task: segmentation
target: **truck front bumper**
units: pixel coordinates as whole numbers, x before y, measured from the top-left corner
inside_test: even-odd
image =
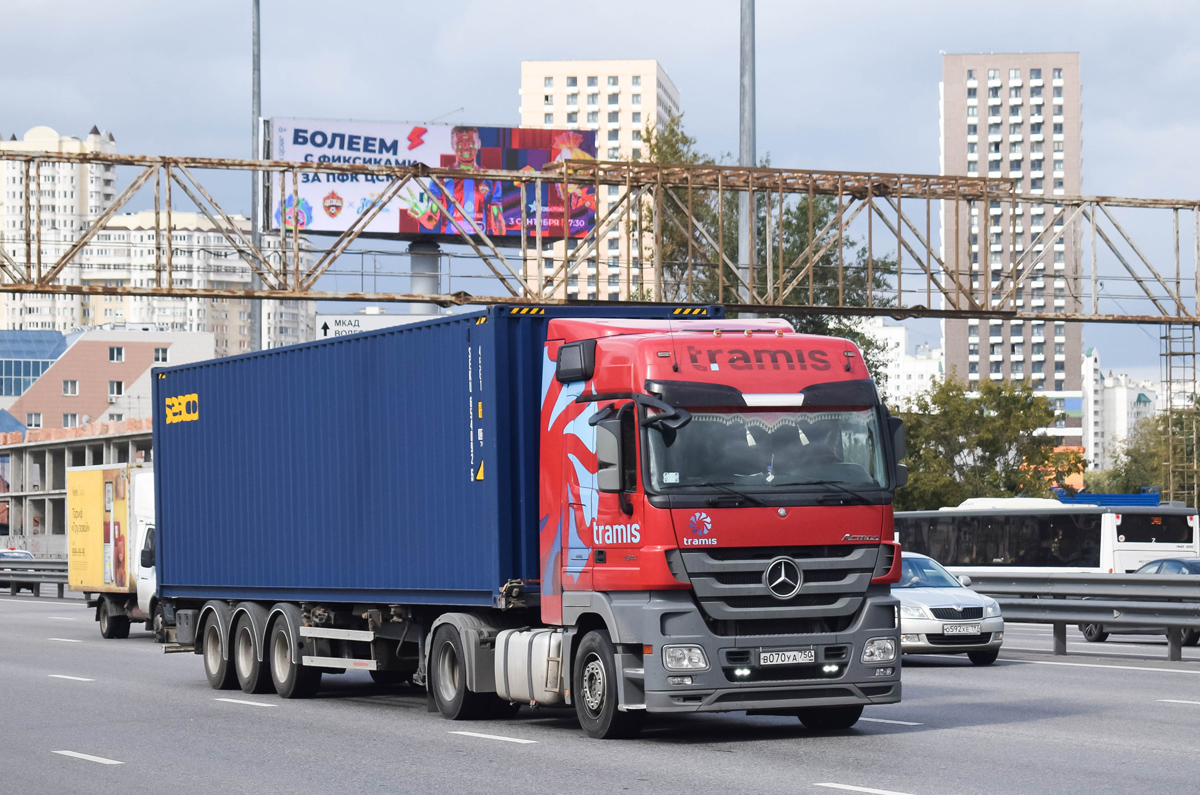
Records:
[[[900,630],[896,625],[897,601],[885,586],[869,592],[858,615],[845,631],[796,635],[717,635],[710,629],[688,591],[590,594],[611,609],[610,627],[615,624],[619,653],[618,665],[623,671],[621,708],[644,708],[651,712],[792,711],[805,707],[895,703],[901,700]],[[668,670],[664,663],[663,646],[701,647],[708,666],[702,670]],[[862,662],[864,644],[877,637],[891,640],[895,655],[889,660]],[[764,652],[800,652],[804,661],[797,664],[769,664]]]

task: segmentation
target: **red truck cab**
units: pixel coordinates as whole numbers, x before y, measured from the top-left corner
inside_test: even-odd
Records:
[[[901,694],[897,602],[889,591],[899,572],[900,552],[892,531],[892,493],[904,482],[902,425],[887,414],[857,346],[845,339],[797,334],[786,321],[554,319],[549,323],[542,377],[540,522],[541,612],[545,625],[565,628],[563,671],[579,671],[570,658],[589,629],[603,627],[615,651],[614,682],[588,681],[586,665],[568,686],[567,699],[578,699],[603,686],[619,688],[620,712],[745,710],[795,714],[817,725],[853,724],[865,704],[897,702]]]

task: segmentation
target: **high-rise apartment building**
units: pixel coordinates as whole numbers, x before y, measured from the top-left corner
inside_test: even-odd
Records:
[[[1081,311],[1079,227],[1065,227],[1054,197],[1082,193],[1082,106],[1078,53],[1020,54],[944,55],[941,89],[941,169],[943,174],[1016,180],[1019,199],[1015,212],[1010,201],[975,202],[968,211],[944,212],[942,219],[942,253],[965,252],[959,272],[973,294],[998,307],[1008,296],[1016,279],[1024,279],[1015,296],[1016,308],[1066,316]],[[943,323],[947,373],[974,386],[984,380],[1023,380],[1032,384],[1064,412],[1049,432],[1069,446],[1082,442],[1081,392],[1081,327],[1064,320],[948,320]],[[1016,270],[1012,265],[1032,246]],[[1049,226],[1050,234],[1033,243]]]
[[[249,352],[252,348],[250,341],[250,299],[238,297],[217,298],[156,296],[86,295],[81,300],[82,323],[86,326],[150,326],[162,331],[212,332],[215,339],[215,354],[221,356]],[[172,250],[172,283],[178,288],[246,290],[250,288],[251,270],[216,227],[200,212],[173,211],[170,235],[164,227],[159,234],[164,249],[169,236]],[[155,249],[155,212],[147,210],[114,215],[83,251],[79,265],[67,269],[77,272],[83,284],[113,286],[154,287]],[[263,301],[263,350],[314,339],[315,302],[287,301]],[[263,255],[278,264],[278,234],[267,234],[262,237]],[[301,268],[312,266],[311,247],[301,239]],[[247,235],[250,230],[250,220],[236,214],[232,218]],[[165,225],[167,216],[160,212],[158,221]]]
[[[68,332],[87,327],[151,326],[162,331],[208,331],[215,335],[217,356],[250,351],[249,300],[241,298],[142,297],[91,295],[29,295],[0,293],[0,329]],[[48,269],[114,200],[118,175],[114,165],[43,163],[26,171],[24,163],[8,161],[0,169],[0,244],[17,262],[25,262],[24,238],[27,200],[31,225],[40,223],[42,261]],[[142,211],[115,215],[56,280],[61,284],[116,286],[151,286],[154,282],[154,211]],[[172,218],[171,242],[174,286],[195,288],[248,289],[250,270],[203,214],[176,210]],[[264,305],[263,349],[313,340],[315,307],[311,302],[271,301]],[[49,127],[34,127],[19,140],[0,141],[0,151],[75,153],[114,153],[116,147],[112,134],[93,128],[84,139],[61,135]],[[278,236],[267,235],[262,242],[265,255],[278,261]],[[308,244],[302,241],[302,267],[312,263]],[[246,232],[250,220],[234,216]],[[168,234],[164,227],[160,237],[165,250]]]
[[[41,163],[26,172],[25,163],[6,161],[0,169],[2,184],[0,194],[0,245],[15,261],[24,262],[26,255],[24,244],[27,202],[31,229],[40,223],[41,241],[41,262],[48,268],[65,252],[91,220],[99,216],[112,202],[116,193],[116,172],[112,165],[61,163]],[[24,295],[0,293],[0,327],[11,329],[32,329],[69,331],[81,325],[82,298],[74,295]],[[18,141],[14,135],[7,141],[0,141],[0,151],[71,153],[115,153],[116,145],[112,134],[93,127],[85,138],[64,136],[49,127],[39,126],[31,129]],[[78,275],[63,272],[58,283],[71,283]],[[39,252],[31,249],[30,255],[36,262]]]
[[[524,127],[595,130],[598,159],[608,160],[640,160],[646,154],[644,136],[648,126],[656,129],[680,111],[679,92],[657,60],[600,60],[522,61],[520,123]],[[627,251],[623,225],[616,223],[598,249],[556,293],[556,297],[619,300],[646,289],[649,271],[642,269],[648,258],[639,251],[638,236],[633,234]],[[598,218],[602,218],[624,189],[618,186],[601,186],[598,201]],[[551,277],[562,263],[563,244],[557,243],[552,254],[543,260],[543,281]],[[635,225],[638,213],[636,209],[630,214]],[[529,276],[533,275],[537,265],[531,262]]]

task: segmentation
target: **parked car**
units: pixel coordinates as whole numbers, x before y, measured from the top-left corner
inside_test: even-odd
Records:
[[[1167,558],[1148,562],[1132,573],[1136,575],[1200,575],[1200,558]],[[1112,634],[1128,634],[1165,635],[1165,627],[1143,627],[1117,626],[1098,624],[1083,624],[1078,627],[1088,642],[1103,642]],[[1200,644],[1200,630],[1190,629],[1183,634],[1182,645],[1193,646]]]
[[[988,665],[996,660],[1003,641],[1003,619],[997,601],[968,589],[970,581],[966,575],[956,578],[934,560],[924,555],[904,552],[900,582],[892,587],[901,604],[901,644],[903,653],[967,654],[973,664]]]
[[[27,551],[13,548],[0,549],[0,589],[16,587],[12,591],[13,595],[21,590],[32,590],[37,587],[35,584],[23,583],[11,583],[3,579],[4,575],[4,561],[9,560],[33,560],[34,556]]]

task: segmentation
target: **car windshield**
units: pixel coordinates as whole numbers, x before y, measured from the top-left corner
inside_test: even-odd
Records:
[[[648,434],[650,473],[653,488],[658,491],[710,492],[716,483],[743,492],[767,493],[788,490],[801,490],[805,487],[864,490],[883,488],[888,483],[876,413],[873,409],[819,410],[760,410],[737,407],[692,409],[690,422],[677,430],[660,423],[653,424]]]
[[[0,558],[5,559],[32,559],[33,555],[25,551],[5,550],[0,551]]]
[[[899,588],[916,588],[920,587],[941,588],[962,587],[960,582],[941,566],[929,558],[903,557],[900,582],[892,587]]]
[[[1189,574],[1200,574],[1200,560],[1186,560],[1182,561]]]

